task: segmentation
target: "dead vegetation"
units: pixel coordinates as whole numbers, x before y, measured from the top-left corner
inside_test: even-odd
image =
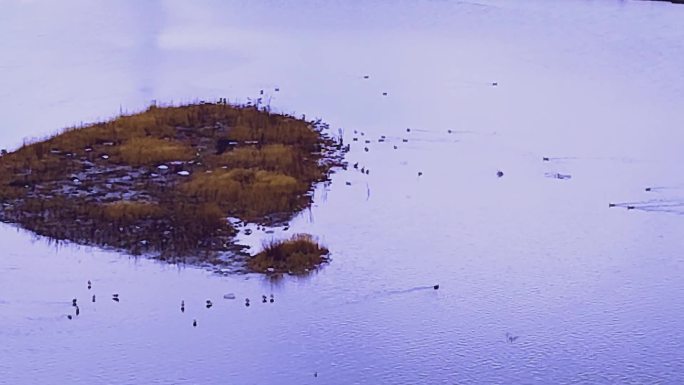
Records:
[[[129,139],[114,151],[119,156],[118,160],[123,163],[135,166],[141,166],[159,164],[172,161],[189,161],[196,155],[192,147],[174,140],[166,139],[160,139],[152,137],[143,137],[139,138],[133,138]]]
[[[296,234],[288,240],[272,241],[268,242],[263,245],[263,250],[249,260],[248,265],[252,270],[265,273],[288,273],[301,274],[306,273],[320,265],[328,260],[329,250],[319,244],[310,234]]]

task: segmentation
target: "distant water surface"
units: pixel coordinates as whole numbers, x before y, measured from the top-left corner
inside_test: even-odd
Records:
[[[105,4],[74,0],[56,2],[0,0],[0,104],[3,148],[15,149],[26,138],[42,138],[63,127],[144,109],[153,100],[169,103],[225,97],[242,103],[262,96],[275,110],[323,118],[352,145],[348,161],[370,171],[365,175],[352,167],[335,175],[330,185],[318,187],[314,207],[298,216],[287,233],[308,232],[318,236],[333,252],[333,263],[308,278],[286,278],[276,283],[255,275],[221,276],[199,268],[171,265],[88,248],[57,247],[6,224],[0,227],[0,384],[68,384],[681,384],[684,380],[684,257],[684,151],[684,7],[662,2],[620,1],[272,1],[120,1]],[[243,239],[255,247],[271,236],[259,232]],[[80,316],[68,321],[72,298],[78,298]],[[263,304],[260,296],[272,294],[276,302]]]

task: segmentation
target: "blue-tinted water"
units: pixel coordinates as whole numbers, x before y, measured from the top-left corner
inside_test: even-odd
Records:
[[[314,233],[333,251],[333,263],[312,276],[271,282],[257,276],[220,276],[206,270],[133,259],[116,253],[67,246],[58,248],[7,225],[0,227],[0,383],[263,384],[562,384],[587,383],[678,384],[684,381],[683,283],[684,181],[681,171],[684,142],[684,6],[636,1],[345,1],[315,2],[125,1],[103,5],[85,1],[46,2],[0,1],[0,97],[2,116],[1,147],[14,148],[25,138],[46,136],[59,128],[143,109],[153,100],[175,102],[225,97],[242,102],[264,90],[274,109],[325,119],[353,145],[348,160],[371,171],[363,175],[353,168],[335,175],[331,185],[318,188],[314,207],[295,220],[290,231]],[[73,297],[79,298],[80,316],[68,321]],[[256,248],[267,235],[253,234],[244,240]],[[262,304],[260,297],[274,293],[275,303]]]

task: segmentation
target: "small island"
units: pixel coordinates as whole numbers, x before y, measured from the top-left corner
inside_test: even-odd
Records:
[[[309,234],[296,234],[289,239],[277,241],[271,241],[264,244],[262,251],[249,260],[248,265],[254,271],[265,273],[271,273],[288,271],[297,274],[301,274],[308,273],[312,267],[318,266],[328,261],[329,250],[321,245]]]
[[[335,168],[343,166],[344,145],[323,131],[327,126],[319,121],[312,122],[249,105],[230,105],[223,99],[218,103],[198,103],[189,105],[160,107],[153,105],[141,113],[121,116],[109,121],[68,129],[50,138],[25,144],[17,150],[0,156],[0,220],[18,225],[51,240],[118,249],[134,255],[146,254],[166,261],[219,265],[233,265],[238,261],[253,272],[306,272],[327,261],[328,250],[306,235],[296,235],[291,239],[269,243],[261,253],[251,257],[234,241],[240,226],[250,222],[266,226],[283,225],[297,213],[310,205],[315,184],[327,180]]]

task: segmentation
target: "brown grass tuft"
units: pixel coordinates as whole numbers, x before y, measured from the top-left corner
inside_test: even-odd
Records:
[[[287,212],[296,209],[301,202],[300,195],[306,192],[308,185],[300,182],[293,177],[277,173],[254,169],[235,169],[229,170],[219,169],[209,173],[198,174],[189,181],[179,187],[180,191],[187,196],[202,202],[215,202],[232,213],[250,218],[254,218],[271,213]]]
[[[328,260],[329,250],[321,245],[309,234],[296,234],[289,239],[277,241],[273,240],[263,245],[263,251],[251,258],[248,263],[249,267],[258,272],[267,272],[271,268],[275,272],[291,272],[301,274],[315,268]]]
[[[144,137],[142,138],[133,138],[126,141],[123,145],[118,148],[118,152],[121,162],[135,166],[152,165],[156,165],[164,162],[175,161],[187,161],[193,159],[195,152],[192,147],[186,145],[180,142],[168,139],[159,139],[151,137]]]
[[[145,202],[118,201],[103,205],[103,213],[106,220],[126,223],[135,222],[144,219],[155,219],[160,217],[164,214],[164,210],[157,204]]]

